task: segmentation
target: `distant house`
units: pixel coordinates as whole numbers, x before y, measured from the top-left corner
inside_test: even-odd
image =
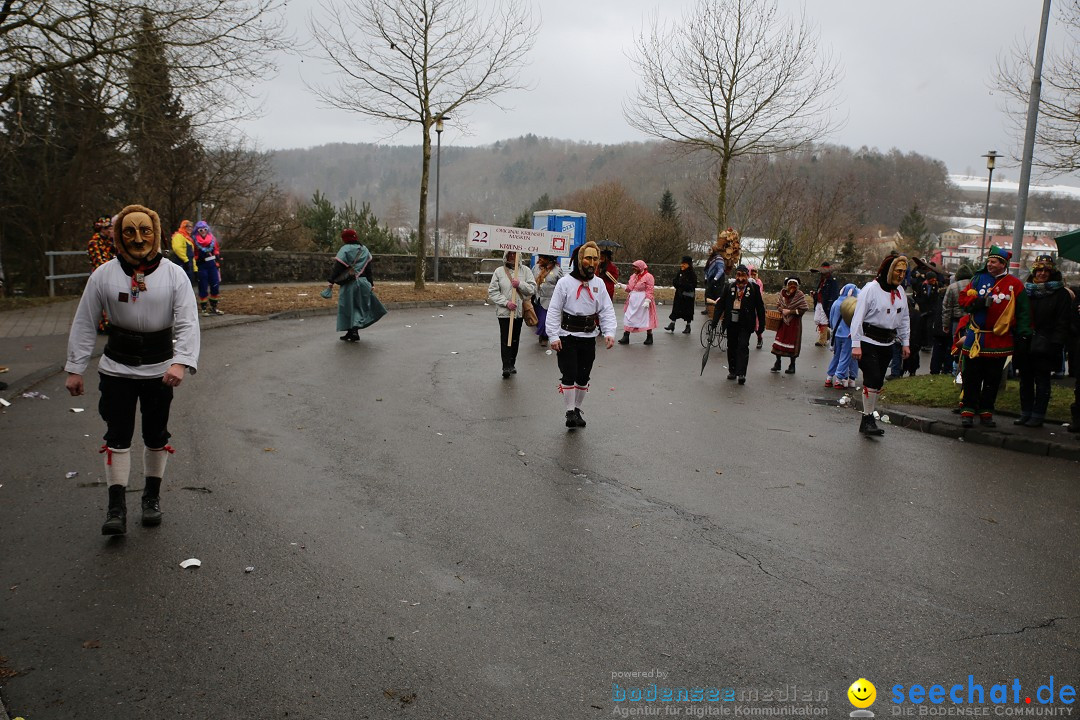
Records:
[[[941,257],[946,269],[952,270],[965,263],[974,267],[981,264],[981,260],[992,245],[1008,249],[1012,248],[1012,235],[994,235],[987,237],[984,248],[980,229],[979,238],[962,243],[955,247],[945,249]],[[1058,248],[1050,235],[1025,235],[1022,242],[1021,267],[1028,267],[1038,255],[1057,255]]]

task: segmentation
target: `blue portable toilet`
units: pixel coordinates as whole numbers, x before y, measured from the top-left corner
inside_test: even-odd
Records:
[[[574,250],[586,241],[586,214],[562,209],[553,209],[533,212],[533,229],[538,229],[566,233],[571,241],[570,245],[571,255],[559,260],[565,271],[569,269],[570,258]]]

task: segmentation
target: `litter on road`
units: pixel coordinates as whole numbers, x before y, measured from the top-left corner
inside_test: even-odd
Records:
[[[201,560],[194,558],[190,558],[180,563],[180,567],[184,569],[193,568],[197,568],[201,566]]]

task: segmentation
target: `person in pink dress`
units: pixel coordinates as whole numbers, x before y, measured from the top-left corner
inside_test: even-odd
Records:
[[[644,260],[636,260],[633,264],[634,270],[626,286],[628,296],[624,309],[624,333],[618,344],[628,345],[630,341],[630,333],[646,331],[645,345],[651,345],[653,341],[652,331],[658,324],[654,293],[655,281]]]

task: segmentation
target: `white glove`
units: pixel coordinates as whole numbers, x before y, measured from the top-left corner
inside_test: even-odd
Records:
[[[643,307],[647,308],[650,307],[651,303],[651,300],[647,299],[646,299],[643,304]]]

